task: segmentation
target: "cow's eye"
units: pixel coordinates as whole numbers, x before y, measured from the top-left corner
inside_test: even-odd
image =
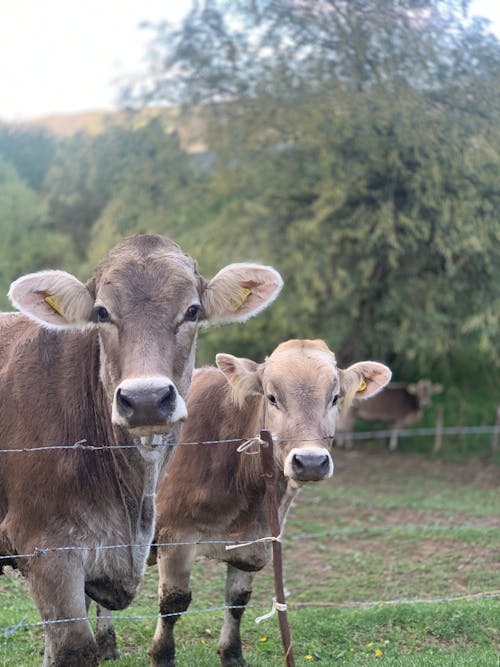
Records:
[[[332,404],[330,405],[334,406],[337,405],[339,397],[339,395],[335,395],[332,400]]]
[[[191,305],[187,310],[185,314],[185,321],[188,321],[192,322],[197,321],[201,308],[199,305]]]
[[[274,406],[277,406],[277,401],[276,397],[272,394],[268,394],[267,397],[270,404]]]
[[[97,307],[96,312],[97,321],[102,323],[111,321],[110,320],[110,315],[108,311],[105,307],[101,306]]]

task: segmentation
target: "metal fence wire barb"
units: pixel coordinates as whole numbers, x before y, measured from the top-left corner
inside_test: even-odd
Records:
[[[120,445],[113,445],[103,444],[99,445],[87,444],[87,440],[83,439],[71,444],[63,444],[45,445],[38,447],[26,448],[0,449],[0,454],[23,453],[31,453],[60,450],[96,451],[114,449],[136,449],[136,444]],[[461,426],[443,427],[440,432],[444,435],[493,435],[500,434],[500,425],[488,426],[478,425],[480,426]],[[162,442],[155,443],[156,447],[202,446],[243,443],[255,440],[256,436],[250,436],[218,440],[173,442],[169,440]],[[353,440],[380,440],[389,438],[392,432],[391,430],[370,430],[349,433],[349,437]],[[435,427],[404,429],[398,431],[398,438],[421,436],[435,436],[438,431]],[[303,443],[317,441],[317,439],[287,438],[286,442]],[[335,442],[336,435],[331,435],[322,437],[322,440]],[[273,438],[275,443],[286,441],[279,438]]]

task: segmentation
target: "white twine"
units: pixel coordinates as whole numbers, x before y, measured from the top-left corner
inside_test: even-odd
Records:
[[[281,603],[277,602],[275,596],[272,601],[272,607],[271,611],[263,615],[256,618],[255,621],[258,624],[263,621],[273,616],[277,611],[286,612],[287,610],[287,603]]]
[[[230,550],[248,546],[258,543],[266,542],[270,541],[271,542],[282,542],[282,532],[277,536],[268,536],[242,543],[233,544],[225,546],[225,550]]]
[[[260,454],[260,446],[265,443],[259,436],[255,436],[248,439],[238,446],[236,451],[239,453],[244,453],[249,455],[253,455]],[[258,449],[255,451],[249,451],[253,445],[257,445]]]

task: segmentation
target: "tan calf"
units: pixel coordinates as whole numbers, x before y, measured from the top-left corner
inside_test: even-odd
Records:
[[[243,440],[259,433],[262,428],[270,429],[275,439],[275,455],[280,506],[279,510],[282,529],[291,502],[302,485],[330,478],[334,468],[330,451],[340,405],[347,406],[353,397],[368,398],[380,391],[390,379],[390,370],[382,364],[369,361],[358,363],[344,370],[338,369],[334,355],[322,341],[292,340],[282,344],[261,364],[224,354],[216,355],[217,368],[207,367],[195,372],[188,400],[189,419],[182,427],[181,441],[194,442],[237,438],[237,443],[178,447],[157,494],[157,543],[205,540],[250,541],[269,535],[260,457],[237,451]],[[229,550],[223,545],[159,547],[157,551],[160,613],[167,614],[186,611],[191,599],[189,584],[191,567],[196,556],[201,555],[227,562],[226,605],[245,606],[250,597],[253,577],[270,559],[270,547],[265,542]],[[226,611],[218,648],[222,666],[229,667],[245,665],[241,647],[240,624],[243,608]],[[159,618],[150,654],[153,667],[171,667],[175,664],[174,617]]]

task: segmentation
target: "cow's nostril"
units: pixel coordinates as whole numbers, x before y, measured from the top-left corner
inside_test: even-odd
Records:
[[[163,393],[160,398],[158,404],[159,410],[162,415],[167,416],[172,412],[172,407],[175,402],[176,398],[176,393],[175,389],[173,385],[169,385]]]
[[[324,455],[321,461],[320,466],[321,471],[325,473],[329,472],[330,466],[330,461],[328,456]]]
[[[116,398],[117,404],[119,411],[124,417],[129,418],[133,415],[134,411],[134,405],[132,401],[128,398],[123,390],[119,388],[116,393]]]
[[[293,456],[292,463],[293,466],[296,471],[300,471],[304,469],[304,464],[299,455],[296,454]]]

